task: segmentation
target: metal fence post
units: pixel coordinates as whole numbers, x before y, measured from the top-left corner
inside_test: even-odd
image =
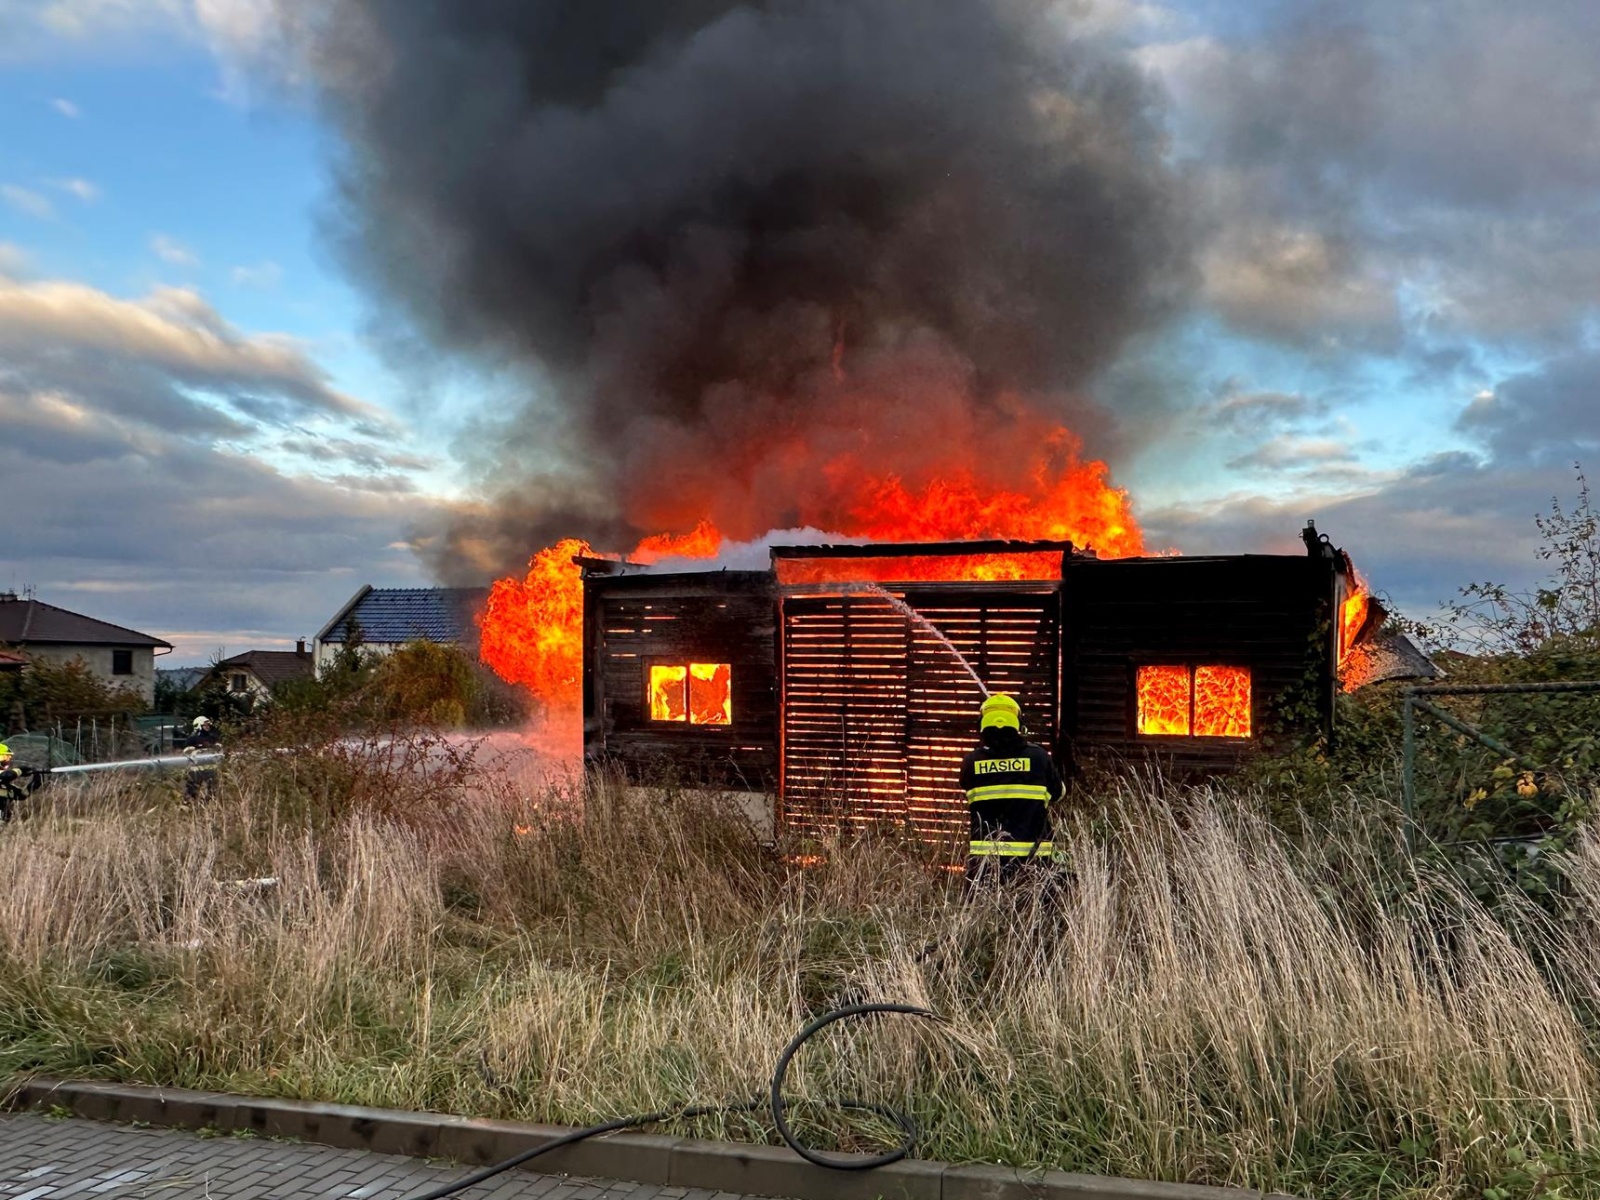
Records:
[[[1415,769],[1416,749],[1414,692],[1408,689],[1403,694],[1403,752],[1402,801],[1405,841],[1408,854],[1414,854],[1415,846]]]

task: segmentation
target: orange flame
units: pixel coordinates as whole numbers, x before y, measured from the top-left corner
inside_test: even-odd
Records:
[[[1196,736],[1235,737],[1250,737],[1252,733],[1251,708],[1251,674],[1248,668],[1223,666],[1199,666],[1194,671],[1194,732]]]
[[[572,558],[594,554],[589,544],[579,539],[564,539],[534,556],[524,579],[506,578],[494,582],[480,620],[480,658],[506,681],[526,686],[543,704],[547,729],[575,730],[581,696],[583,603],[581,576]]]
[[[783,585],[847,582],[972,580],[976,581],[1055,580],[1061,577],[1062,557],[1061,552],[1027,552],[1009,554],[901,556],[780,559],[775,563],[778,582]]]
[[[1136,676],[1138,733],[1149,735],[1171,735],[1184,736],[1190,734],[1190,673],[1186,666],[1143,666],[1138,668]]]
[[[1136,672],[1137,730],[1143,736],[1252,737],[1251,673],[1249,668],[1219,665],[1189,666],[1141,666]]]
[[[731,448],[726,460],[685,458],[676,491],[663,491],[665,480],[646,480],[647,498],[625,498],[630,510],[653,511],[689,532],[646,536],[627,556],[647,565],[671,558],[711,559],[730,536],[746,539],[761,533],[760,512],[777,513],[786,527],[808,526],[851,538],[891,541],[1005,539],[1068,541],[1111,558],[1143,553],[1143,538],[1125,491],[1112,486],[1104,462],[1080,459],[1076,435],[1033,414],[1020,414],[1004,439],[936,426],[900,430],[904,440],[928,444],[928,457],[945,457],[950,467],[914,481],[868,464],[873,455],[857,447],[828,456],[790,430],[766,430],[764,445],[742,477],[740,448]],[[525,685],[540,699],[549,721],[577,730],[582,664],[582,585],[574,555],[597,556],[586,541],[566,539],[534,555],[525,577],[498,580],[480,620],[482,660],[506,680]],[[1059,579],[1060,553],[870,559],[814,559],[785,562],[782,583],[846,580]],[[727,675],[689,679],[689,698],[678,703],[694,723],[732,723]],[[763,499],[753,502],[750,469],[762,474]]]
[[[714,664],[692,663],[689,667],[689,706],[692,722],[698,724],[728,725],[732,723],[731,669],[730,664]]]
[[[1352,590],[1340,605],[1337,657],[1338,664],[1342,666],[1367,620],[1370,607],[1370,594],[1363,581],[1353,576],[1350,582]]]
[[[652,721],[687,722],[689,718],[686,692],[687,666],[667,666],[658,665],[650,667],[650,707]]]
[[[659,664],[650,666],[649,683],[649,701],[652,720],[707,725],[728,725],[732,723],[731,669],[729,664],[692,663],[688,664]]]

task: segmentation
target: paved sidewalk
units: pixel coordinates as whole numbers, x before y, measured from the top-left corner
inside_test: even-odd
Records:
[[[232,1136],[205,1137],[181,1131],[134,1128],[71,1118],[56,1119],[34,1114],[0,1116],[0,1200],[236,1200],[398,1200],[464,1176],[471,1168],[361,1151]],[[469,1200],[745,1200],[731,1193],[536,1174],[515,1168],[459,1195]]]

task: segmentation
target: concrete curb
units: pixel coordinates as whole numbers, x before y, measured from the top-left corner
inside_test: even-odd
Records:
[[[842,1172],[814,1166],[782,1148],[622,1132],[562,1148],[529,1164],[530,1170],[797,1200],[1264,1200],[1264,1193],[1239,1189],[1143,1181],[983,1165],[953,1165],[911,1159],[866,1172]],[[23,1109],[65,1109],[82,1118],[184,1129],[212,1128],[397,1155],[450,1158],[473,1166],[498,1162],[569,1132],[566,1128],[442,1115],[132,1085],[40,1079],[26,1081],[13,1088],[11,1106]]]

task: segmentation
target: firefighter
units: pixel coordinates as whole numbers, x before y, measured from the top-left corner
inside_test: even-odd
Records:
[[[13,805],[18,801],[25,798],[27,794],[22,782],[28,773],[15,764],[13,755],[8,745],[0,742],[0,823],[10,821]]]
[[[202,714],[194,718],[191,728],[191,735],[184,741],[184,754],[190,758],[185,785],[185,797],[190,800],[209,795],[214,792],[218,773],[215,765],[194,763],[194,758],[201,752],[221,751],[220,737],[211,718]]]
[[[1010,695],[996,694],[985,699],[980,710],[980,745],[964,757],[959,778],[969,806],[969,838],[968,879],[990,874],[1007,879],[1026,863],[1050,860],[1052,854],[1050,805],[1064,797],[1065,785],[1047,751],[1025,739],[1019,704]]]

